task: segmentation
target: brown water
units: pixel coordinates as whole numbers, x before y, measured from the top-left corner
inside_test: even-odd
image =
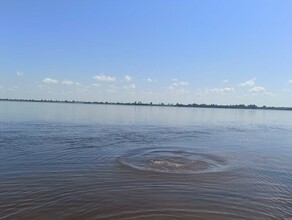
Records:
[[[292,112],[276,111],[208,109],[118,106],[66,104],[22,103],[0,102],[0,219],[292,219]]]

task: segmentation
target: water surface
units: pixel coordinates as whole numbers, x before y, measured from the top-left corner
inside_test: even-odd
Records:
[[[0,219],[292,219],[292,112],[280,111],[183,108],[70,104],[34,103],[0,102]]]

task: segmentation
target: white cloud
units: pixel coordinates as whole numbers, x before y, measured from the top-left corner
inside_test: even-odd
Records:
[[[134,78],[128,75],[125,75],[124,80],[127,81],[132,81],[133,79]]]
[[[108,76],[103,74],[101,75],[97,75],[93,77],[93,78],[98,81],[102,81],[109,82],[117,80],[116,79],[116,77]]]
[[[137,85],[133,84],[128,87],[131,89],[135,89],[137,87],[135,86]]]
[[[272,95],[274,95],[270,92],[268,92],[264,87],[257,86],[259,87],[254,87],[249,90],[250,94],[251,93],[257,94],[255,93],[259,94]]]
[[[185,86],[186,85],[190,85],[188,84],[190,83],[181,81],[180,83],[179,81],[179,85]]]
[[[128,86],[124,86],[123,88],[129,90],[131,90],[136,89],[136,85],[134,84],[132,84]]]
[[[239,86],[242,87],[251,87],[255,85],[255,82],[256,78],[254,78],[245,82],[242,83],[241,82]]]
[[[225,79],[227,80],[223,80],[224,85],[225,83],[229,83],[229,80]]]
[[[215,88],[210,90],[211,92],[220,93],[218,94],[230,93],[235,92],[235,89],[234,88],[230,88],[226,87],[227,88]]]
[[[176,92],[174,93],[181,95],[189,94],[190,93],[189,90],[187,90],[182,88],[174,91]]]
[[[171,87],[181,86],[185,86],[189,85],[189,83],[184,81],[180,81],[176,79],[171,80],[174,82],[171,84]]]
[[[266,89],[263,87],[257,86],[259,87],[254,87],[249,90],[249,92],[254,93],[266,93]]]
[[[50,78],[45,78],[41,81],[46,84],[57,84],[58,82],[58,80]]]
[[[65,85],[72,86],[70,85],[74,85],[74,82],[70,80],[63,80],[61,83]]]
[[[169,92],[173,93],[171,94],[182,95],[189,94],[190,92],[190,91],[184,88],[178,86],[180,85],[179,82],[179,81],[172,83],[168,88]]]
[[[148,78],[146,79],[150,84],[153,80],[151,78]]]
[[[292,80],[289,80],[288,83],[292,83]]]
[[[24,72],[21,72],[19,71],[15,74],[19,77],[20,77],[24,75]]]
[[[178,82],[178,79],[175,78],[171,80],[174,82]]]

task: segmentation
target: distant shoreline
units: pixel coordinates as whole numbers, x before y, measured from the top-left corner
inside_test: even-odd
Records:
[[[200,108],[204,108],[235,109],[250,109],[273,110],[277,110],[292,111],[292,107],[284,107],[262,106],[257,106],[253,104],[249,105],[239,104],[241,105],[228,105],[206,104],[182,104],[178,103],[174,104],[166,104],[162,103],[158,104],[155,104],[151,102],[149,103],[135,102],[131,103],[113,102],[106,102],[76,101],[72,100],[74,101],[63,100],[65,101],[57,100],[47,100],[41,99],[43,100],[29,99],[5,99],[1,98],[0,101],[19,102],[24,102],[45,103],[64,103],[69,104],[67,103],[74,104],[85,104],[106,105],[117,105],[138,106],[149,106],[170,107],[179,107]]]

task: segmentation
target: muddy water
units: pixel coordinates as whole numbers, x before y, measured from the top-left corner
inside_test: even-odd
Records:
[[[174,108],[57,104],[23,103],[0,102],[0,219],[292,219],[292,112],[208,109]]]

